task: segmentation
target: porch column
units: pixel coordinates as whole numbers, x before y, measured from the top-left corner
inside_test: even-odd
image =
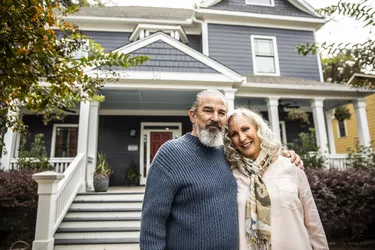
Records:
[[[85,173],[86,179],[85,181],[86,185],[81,187],[79,191],[80,192],[85,192],[88,188],[87,184],[87,180],[88,170],[87,171],[88,163],[87,165],[88,157],[88,150],[89,136],[90,118],[90,102],[81,102],[80,105],[79,120],[78,141],[77,149],[77,153],[83,153],[84,155],[83,160],[85,164],[85,169],[86,169]]]
[[[316,98],[312,100],[311,101],[311,107],[313,111],[313,116],[316,135],[317,146],[319,147],[319,152],[324,155],[328,154],[328,150],[327,143],[328,145],[327,138],[327,134],[325,120],[323,108],[323,102],[324,98]]]
[[[276,137],[276,139],[281,140],[280,129],[279,119],[278,106],[278,102],[279,98],[277,97],[270,97],[266,99],[268,111],[268,118],[271,128],[274,133]]]
[[[328,138],[329,150],[330,154],[336,154],[335,142],[334,138],[333,129],[333,124],[332,122],[334,118],[334,110],[329,110],[325,112],[327,125]]]
[[[87,154],[89,158],[87,166],[86,179],[86,184],[87,191],[94,191],[93,182],[93,173],[94,175],[97,159],[98,136],[99,118],[99,103],[97,102],[90,102],[89,129],[88,133],[89,137],[88,138],[88,152]]]
[[[228,114],[232,113],[234,111],[235,107],[234,108],[235,92],[238,90],[236,89],[230,89],[228,90],[224,90],[224,94],[227,101],[228,109]]]
[[[356,117],[358,130],[359,141],[360,145],[366,147],[370,147],[371,145],[371,141],[368,123],[366,111],[366,100],[365,98],[362,98],[355,100],[353,104],[356,113]]]
[[[19,133],[14,131],[13,130],[12,128],[8,128],[6,133],[5,134],[3,139],[4,145],[2,152],[0,152],[1,156],[1,163],[0,168],[4,170],[8,170],[12,168],[10,161],[12,158],[16,157],[19,140]],[[8,116],[20,116],[21,115],[17,112],[8,111]],[[9,120],[13,118],[9,117]]]

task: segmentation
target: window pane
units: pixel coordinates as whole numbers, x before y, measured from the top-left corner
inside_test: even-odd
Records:
[[[273,42],[272,40],[268,39],[255,39],[255,47],[256,55],[271,56],[273,56],[274,55]]]
[[[56,130],[56,137],[55,152],[55,156],[53,157],[75,157],[77,153],[78,133],[78,127],[57,127]]]
[[[254,5],[258,4],[265,5],[271,5],[271,0],[246,0],[246,4],[254,4]]]
[[[344,137],[348,136],[346,134],[345,125],[345,121],[339,121],[339,129],[340,137]]]
[[[256,63],[257,73],[276,73],[275,64],[274,58],[272,57],[263,57],[257,56],[256,59]]]

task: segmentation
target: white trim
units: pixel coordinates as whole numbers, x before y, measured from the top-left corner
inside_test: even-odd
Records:
[[[147,133],[147,137],[148,139],[147,141],[146,168],[147,173],[149,168],[150,162],[150,132],[172,132],[172,139],[173,139],[177,136],[182,136],[182,123],[170,122],[156,123],[158,122],[141,122],[140,141],[139,149],[140,157],[139,155],[140,162],[139,160],[140,181],[140,185],[145,185],[146,183],[146,177],[144,177],[143,169],[144,167],[143,162],[144,164],[144,134]],[[164,127],[166,126],[177,126],[178,128],[179,129],[166,130]],[[145,129],[145,126],[155,126],[155,127],[159,126],[162,128],[158,129]]]
[[[244,83],[240,86],[245,87],[259,88],[282,89],[300,90],[321,91],[331,91],[350,92],[355,93],[362,92],[363,94],[367,93],[371,95],[372,91],[363,89],[360,90],[352,88],[349,86],[344,85],[332,86],[323,86],[325,85],[318,86],[308,85],[286,84],[262,83],[252,82],[251,82],[246,82],[248,83]],[[311,89],[314,88],[316,89]]]
[[[55,123],[57,124],[53,124],[53,131],[51,143],[51,147],[50,158],[66,158],[64,157],[55,157],[55,149],[56,137],[56,133],[57,127],[75,127],[79,128],[79,124],[59,124]],[[78,134],[76,135],[78,136]],[[77,138],[78,141],[78,137]]]
[[[204,14],[219,15],[237,17],[257,18],[262,19],[278,20],[285,21],[304,22],[316,24],[324,24],[327,22],[325,19],[321,19],[312,17],[299,17],[289,16],[277,15],[263,14],[251,13],[235,11],[218,10],[210,9],[198,9],[195,13]]]
[[[137,80],[142,80],[165,81],[179,81],[183,79],[184,81],[209,82],[223,82],[227,83],[229,82],[233,82],[233,80],[225,75],[218,73],[190,73],[162,72],[152,71],[154,72],[142,71],[131,71],[117,70],[111,71],[93,70],[88,73],[89,76],[96,76],[96,75],[102,79],[111,79],[116,78],[114,79]]]
[[[134,31],[131,36],[130,35],[129,41],[136,41],[139,37],[140,39],[140,32],[143,30],[147,31],[146,32],[146,37],[148,36],[150,32],[156,32],[161,31],[165,32],[165,33],[174,31],[178,32],[180,38],[183,43],[188,43],[188,39],[183,28],[179,25],[171,26],[173,25],[167,25],[147,24],[138,24],[134,30]],[[175,37],[173,37],[177,40],[180,40]]]
[[[246,5],[252,5],[261,6],[274,7],[275,5],[274,0],[270,0],[271,3],[269,4],[256,3],[250,2],[253,0],[245,0]]]
[[[337,126],[338,136],[339,140],[341,138],[347,138],[348,136],[347,125],[346,120],[343,120],[344,124],[345,134],[344,136],[341,135],[340,128],[340,124],[339,126],[340,121],[338,119],[337,122]]]
[[[202,53],[207,56],[209,56],[209,51],[208,34],[208,24],[205,20],[202,24]]]
[[[186,54],[217,71],[230,78],[233,82],[237,82],[242,83],[243,79],[241,75],[237,73],[225,66],[210,58],[188,46],[178,41],[163,33],[158,32],[142,40],[139,40],[130,44],[113,51],[119,53],[128,54],[143,47],[160,40],[168,44]],[[96,67],[85,68],[86,72],[96,68]]]
[[[254,35],[250,35],[251,46],[252,50],[253,70],[253,74],[256,75],[263,75],[276,76],[280,76],[280,71],[278,53],[276,37],[274,36],[268,36]],[[275,73],[274,74],[270,73],[258,73],[257,70],[255,49],[255,40],[257,39],[263,39],[272,40],[274,53],[275,71]]]
[[[282,142],[285,146],[287,143],[287,138],[286,129],[286,125],[285,121],[279,121],[279,123],[281,126],[281,132],[283,140]]]
[[[317,56],[318,70],[319,70],[320,82],[324,82],[323,70],[322,67],[321,58],[319,53],[317,53],[316,56]],[[317,32],[313,31],[314,42],[316,42],[316,33]]]
[[[108,116],[112,116],[110,115],[117,116],[115,115],[122,116],[127,116],[125,115],[132,116],[188,116],[188,110],[134,110],[114,109],[100,109],[99,111],[99,115]]]
[[[179,20],[159,19],[150,19],[136,18],[116,17],[108,17],[88,16],[71,16],[67,15],[64,19],[70,22],[79,21],[91,21],[102,22],[123,23],[143,23],[147,21],[148,23],[163,24],[181,24],[179,25],[187,24],[191,24],[191,19]]]

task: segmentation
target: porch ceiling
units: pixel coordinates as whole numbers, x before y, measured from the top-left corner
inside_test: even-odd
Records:
[[[100,92],[106,97],[105,101],[101,104],[100,109],[113,109],[120,110],[118,109],[135,110],[189,110],[194,100],[196,95],[200,91],[177,91],[167,90],[163,91],[151,90],[114,90],[104,89]]]

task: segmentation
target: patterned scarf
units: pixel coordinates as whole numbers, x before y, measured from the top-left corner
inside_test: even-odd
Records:
[[[255,161],[244,157],[242,157],[244,164],[242,169],[239,169],[242,173],[249,177],[251,181],[249,187],[249,191],[246,197],[245,224],[245,228],[248,244],[252,250],[271,250],[271,234],[270,221],[271,201],[265,184],[262,178],[265,171],[271,163],[271,157],[262,150]]]

